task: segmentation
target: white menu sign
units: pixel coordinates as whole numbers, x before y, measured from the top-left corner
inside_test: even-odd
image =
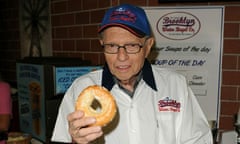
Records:
[[[221,72],[222,52],[223,44],[224,10],[224,6],[190,6],[188,7],[148,7],[144,8],[148,16],[156,42],[151,54],[149,58],[152,63],[160,66],[175,69],[182,74],[186,76],[189,85],[192,89],[208,119],[209,120],[214,120],[218,121],[219,117],[221,78]]]

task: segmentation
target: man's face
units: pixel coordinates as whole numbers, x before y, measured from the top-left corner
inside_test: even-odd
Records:
[[[138,44],[143,45],[143,46],[138,53],[133,54],[129,54],[124,50],[126,49],[122,48],[118,49],[118,53],[114,54],[111,54],[105,53],[105,58],[110,70],[113,75],[117,77],[120,81],[126,81],[126,82],[130,80],[135,79],[135,77],[141,69],[144,63],[145,58],[147,57],[150,51],[153,42],[153,38],[150,38],[146,40],[146,38],[139,38],[134,35],[128,31],[122,28],[118,27],[111,27],[106,29],[103,33],[103,37],[100,41],[101,44],[116,44],[120,46],[122,46],[126,44]]]

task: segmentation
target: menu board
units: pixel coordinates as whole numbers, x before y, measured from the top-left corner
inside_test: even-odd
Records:
[[[97,70],[103,68],[100,66],[80,66],[78,67],[56,67],[55,70],[55,93],[56,95],[65,93],[66,91],[70,86],[75,79],[80,76],[88,73],[92,71]]]

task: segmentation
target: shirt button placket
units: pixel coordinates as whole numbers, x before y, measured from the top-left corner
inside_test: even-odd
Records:
[[[137,143],[138,135],[137,137],[138,133],[137,135],[138,123],[139,123],[137,113],[136,106],[132,103],[130,107],[130,143],[133,144]]]

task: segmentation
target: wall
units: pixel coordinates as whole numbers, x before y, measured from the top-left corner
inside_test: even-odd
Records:
[[[0,0],[0,55],[1,53],[0,60],[0,72],[5,79],[12,82],[17,80],[16,79],[16,74],[15,70],[16,64],[16,59],[20,59],[20,46],[19,35],[18,5],[18,1],[10,0]]]
[[[240,24],[240,2],[214,2],[192,3],[160,3],[156,0],[50,0],[51,10],[52,36],[52,42],[53,54],[54,56],[77,57],[87,60],[91,60],[93,64],[103,64],[104,60],[100,45],[99,44],[97,38],[97,28],[105,11],[108,7],[116,4],[129,2],[130,3],[142,6],[168,6],[191,5],[224,5],[225,7],[224,49],[223,53],[222,74],[221,103],[220,130],[229,130],[233,129],[233,121],[234,123],[233,115],[236,114],[240,105],[240,32],[239,28]],[[0,62],[0,71],[7,80],[13,83],[17,82],[16,81],[15,64],[16,60],[20,58],[20,49],[18,15],[18,3],[13,0],[0,0],[0,55],[1,53]]]

